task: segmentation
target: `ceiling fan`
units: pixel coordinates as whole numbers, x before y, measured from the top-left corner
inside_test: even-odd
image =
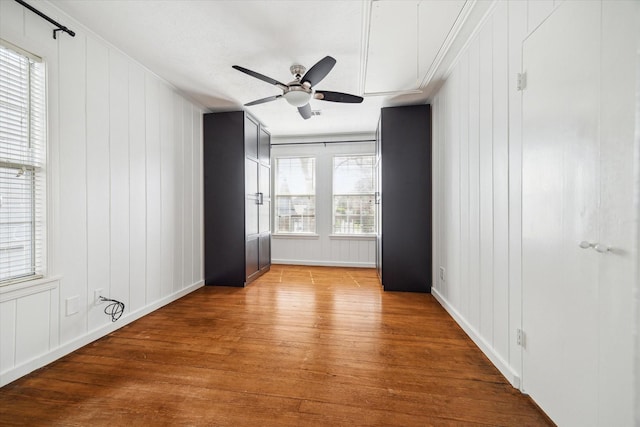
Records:
[[[312,114],[311,108],[309,102],[311,98],[326,101],[345,103],[360,103],[364,100],[362,97],[345,93],[320,90],[315,90],[314,86],[326,77],[337,62],[332,56],[326,56],[315,64],[307,71],[305,67],[301,65],[291,65],[290,70],[295,79],[287,85],[276,80],[256,72],[234,64],[233,68],[256,78],[279,87],[283,91],[283,95],[277,95],[255,100],[244,105],[250,106],[268,102],[283,98],[290,104],[298,108],[299,113],[305,120],[310,118]]]

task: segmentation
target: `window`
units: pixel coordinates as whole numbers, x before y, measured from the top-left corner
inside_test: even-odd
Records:
[[[276,158],[275,191],[276,201],[275,208],[276,212],[275,219],[275,233],[316,233],[316,227],[315,158],[309,157],[296,157],[294,158]]]
[[[375,232],[375,187],[374,156],[364,155],[351,155],[347,156],[334,156],[333,161],[333,234],[370,234]]]
[[[39,59],[3,42],[0,45],[0,285],[12,281],[37,277],[43,273],[44,245],[44,217],[45,111],[44,88],[44,65]]]

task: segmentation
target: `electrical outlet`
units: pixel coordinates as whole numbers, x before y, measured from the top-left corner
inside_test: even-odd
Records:
[[[444,267],[440,267],[439,269],[439,273],[441,281],[445,281],[445,269]]]
[[[101,288],[94,290],[94,304],[96,304],[96,305],[101,303],[100,298],[101,297],[103,296],[103,289]]]

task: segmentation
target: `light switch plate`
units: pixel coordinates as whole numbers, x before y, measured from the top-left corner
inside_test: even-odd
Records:
[[[75,296],[66,299],[66,316],[70,316],[79,312],[79,296]]]

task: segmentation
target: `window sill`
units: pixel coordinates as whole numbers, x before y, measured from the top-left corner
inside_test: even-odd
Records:
[[[376,235],[374,234],[333,234],[329,235],[330,240],[331,239],[340,240],[370,240],[368,241],[376,240]]]
[[[49,276],[51,277],[46,277],[10,283],[0,286],[0,302],[10,300],[51,289],[57,288],[61,276]]]
[[[300,239],[315,240],[319,239],[319,235],[314,233],[300,233],[296,234],[290,233],[280,233],[276,234],[272,234],[272,238],[279,239]]]

